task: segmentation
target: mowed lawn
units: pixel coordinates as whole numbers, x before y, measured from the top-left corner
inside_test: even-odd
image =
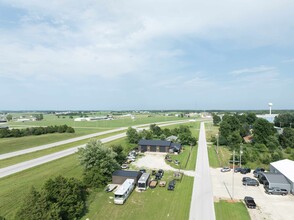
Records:
[[[191,177],[184,176],[181,182],[178,181],[174,191],[168,191],[166,187],[157,187],[154,189],[150,189],[150,188],[143,192],[139,192],[133,191],[131,195],[124,205],[117,205],[113,204],[113,193],[107,193],[103,191],[98,191],[92,194],[90,199],[94,202],[90,203],[89,211],[83,219],[100,219],[123,220],[138,219],[136,220],[155,219],[189,220],[189,214],[193,182],[193,178]],[[172,173],[165,173],[165,180],[172,180]]]
[[[250,220],[250,217],[247,209],[243,203],[241,202],[237,202],[233,203],[222,200],[219,201],[214,203],[215,208],[216,220]]]

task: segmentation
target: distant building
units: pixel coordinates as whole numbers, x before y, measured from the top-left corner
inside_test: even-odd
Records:
[[[262,118],[266,120],[271,123],[274,123],[274,120],[277,115],[278,117],[278,114],[266,114],[262,115],[257,115],[256,114],[257,118]]]
[[[248,136],[243,137],[244,142],[247,143],[252,143],[253,139],[253,136],[251,135],[246,135]]]
[[[111,117],[106,116],[103,116],[99,117],[88,117],[76,118],[73,120],[78,122],[82,121],[90,121],[105,120],[110,120],[113,118]]]

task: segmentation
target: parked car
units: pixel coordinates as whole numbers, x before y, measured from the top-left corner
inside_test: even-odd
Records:
[[[238,167],[234,169],[235,174],[236,173],[241,171],[243,169],[239,167]]]
[[[257,168],[253,171],[254,177],[258,178],[260,173],[265,172],[265,169],[263,168]]]
[[[156,181],[157,180],[161,180],[162,176],[160,173],[156,173],[155,176]]]
[[[146,173],[146,169],[140,169],[139,171],[143,174],[144,173]]]
[[[243,177],[242,180],[242,182],[245,182],[251,180],[253,178],[247,177]]]
[[[156,174],[156,170],[152,170],[152,175],[155,175]]]
[[[160,169],[159,168],[158,173],[162,175],[161,176],[162,178],[164,174],[164,170]]]
[[[128,164],[122,164],[121,167],[123,169],[128,169],[129,168]]]
[[[149,187],[152,188],[156,188],[156,187],[158,183],[158,181],[157,180],[153,180],[149,183]]]
[[[257,208],[256,207],[256,204],[254,200],[254,198],[247,196],[244,198],[244,201],[247,207],[253,209]]]
[[[229,172],[231,169],[228,167],[223,167],[221,170],[221,172]]]
[[[282,195],[284,196],[288,194],[288,190],[277,187],[271,187],[273,188],[265,187],[265,191],[267,194],[274,195]]]
[[[257,180],[253,179],[247,179],[249,180],[243,181],[243,185],[252,186],[259,186],[259,182]]]
[[[241,174],[246,174],[251,172],[251,169],[249,168],[242,168],[240,171]]]
[[[176,182],[177,181],[174,180],[170,181],[168,186],[168,190],[174,190],[176,183]]]

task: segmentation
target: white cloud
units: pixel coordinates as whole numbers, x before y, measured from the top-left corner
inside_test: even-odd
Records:
[[[256,67],[249,68],[245,68],[232,71],[231,74],[235,76],[242,75],[255,74],[256,76],[256,74],[273,73],[277,72],[277,69],[275,67],[271,67],[263,66],[264,65]]]

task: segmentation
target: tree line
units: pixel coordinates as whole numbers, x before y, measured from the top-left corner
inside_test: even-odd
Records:
[[[273,161],[283,159],[283,154],[282,149],[290,148],[287,152],[291,153],[290,157],[294,159],[294,150],[292,152],[291,148],[294,149],[294,130],[290,128],[284,128],[283,133],[279,135],[273,124],[262,118],[257,118],[254,113],[249,113],[247,114],[236,114],[232,115],[226,114],[222,117],[222,121],[220,122],[219,135],[219,145],[227,145],[231,150],[235,150],[239,151],[242,142],[243,144],[243,151],[242,158],[244,164],[247,162],[255,162],[257,161],[264,164],[268,164]],[[246,143],[243,138],[249,135],[253,137],[251,143]],[[283,119],[283,114],[279,116]],[[214,121],[218,121],[216,116]]]
[[[39,135],[55,133],[75,133],[75,129],[66,125],[62,125],[58,126],[54,125],[56,126],[38,127],[33,127],[22,129],[0,129],[0,138],[20,137],[35,135]]]
[[[149,130],[147,130],[143,129],[142,131],[138,131],[135,129],[131,127],[128,128],[127,133],[127,138],[129,143],[136,144],[142,139],[148,139],[146,140],[155,139],[166,140],[166,138],[172,135],[177,136],[177,142],[179,142],[183,145],[191,145],[193,146],[197,144],[197,138],[193,137],[191,132],[188,126],[182,125],[177,128],[171,129],[166,128],[162,129],[158,126],[155,124],[151,124]]]

